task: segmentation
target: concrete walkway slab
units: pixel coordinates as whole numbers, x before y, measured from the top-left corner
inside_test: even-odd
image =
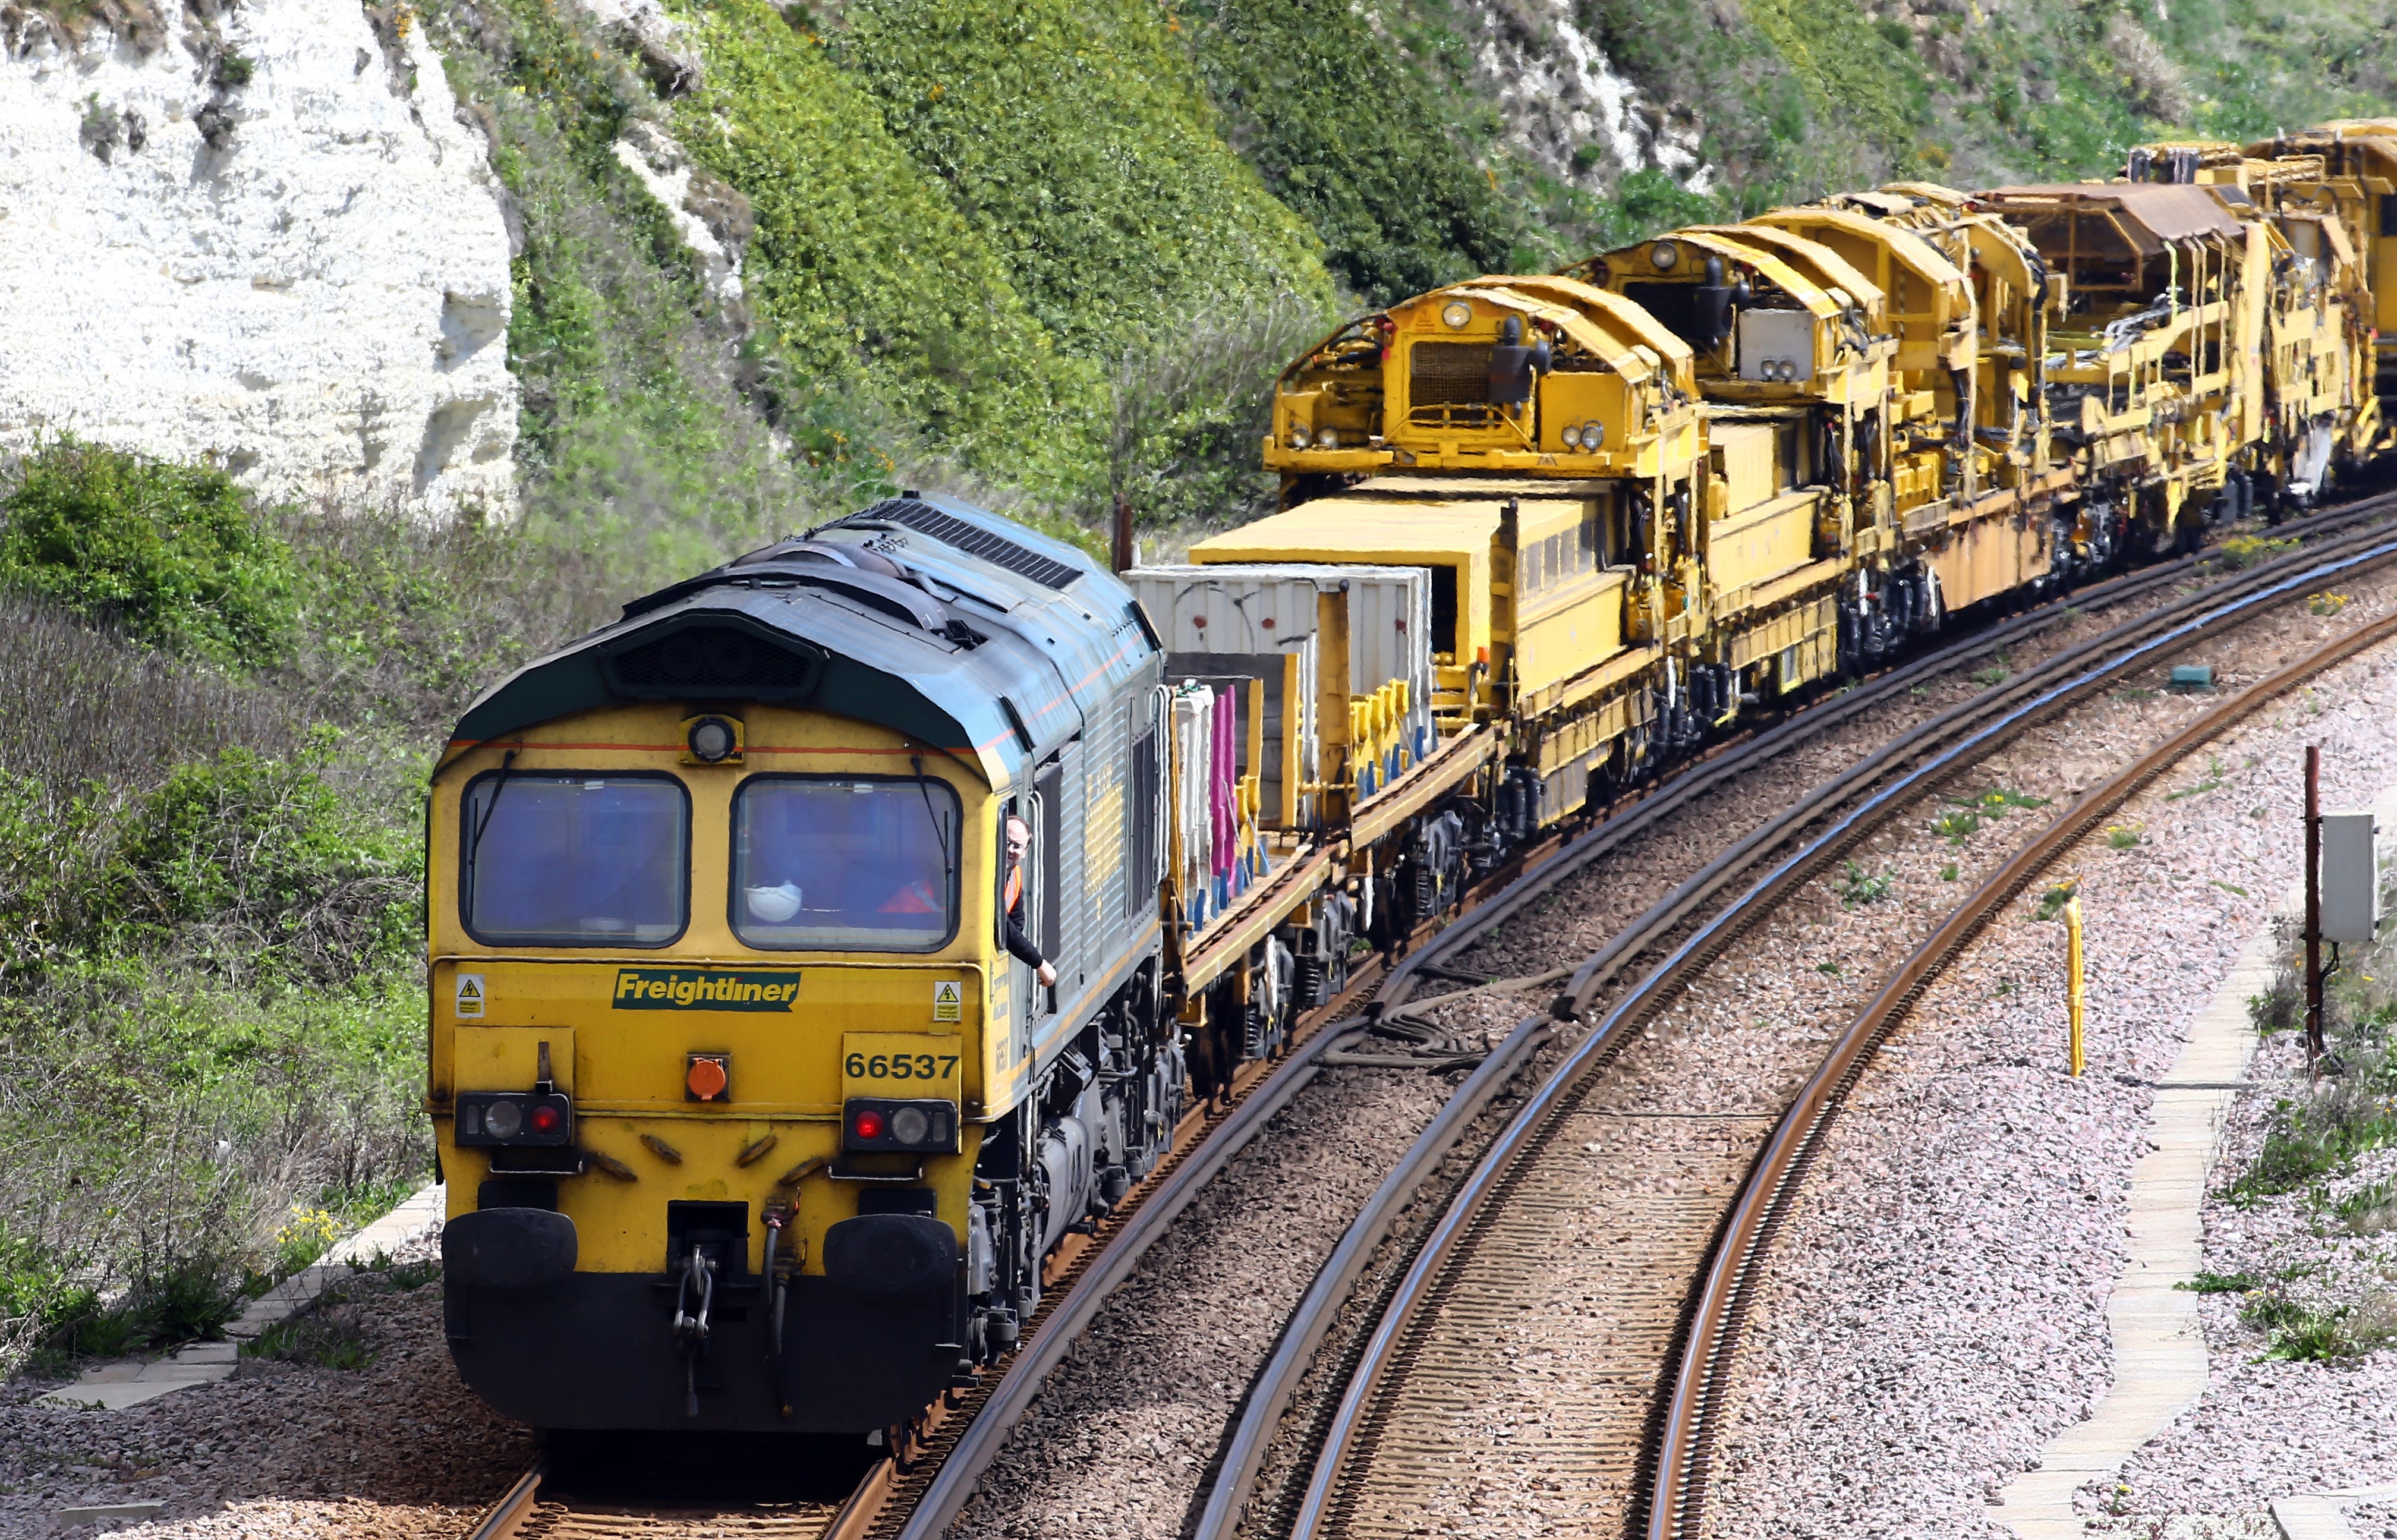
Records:
[[[382,1256],[386,1256],[439,1225],[446,1211],[445,1188],[437,1184],[425,1187],[328,1252],[323,1261],[301,1271],[255,1300],[224,1328],[224,1340],[193,1344],[160,1360],[119,1359],[94,1365],[72,1384],[38,1397],[40,1402],[61,1406],[119,1410],[195,1385],[215,1383],[230,1377],[236,1368],[240,1347],[315,1302],[327,1286]]]
[[[2022,1540],[2090,1540],[2116,1521],[2083,1518],[2073,1509],[2073,1493],[2094,1478],[2118,1472],[2134,1453],[2197,1401],[2208,1385],[2209,1360],[2194,1292],[2174,1286],[2193,1279],[2203,1265],[2203,1202],[2223,1129],[2257,1044],[2244,1002],[2271,985],[2273,925],[2269,919],[2243,950],[2213,998],[2197,1015],[2180,1056],[2158,1087],[2148,1127],[2149,1150],[2134,1168],[2127,1219],[2129,1253],[2109,1303],[2114,1365],[2112,1387],[2084,1421],[2056,1435],[2035,1468],[2018,1475],[2004,1488],[1989,1516]],[[2286,1540],[2350,1540],[2338,1505],[2321,1494],[2298,1494],[2273,1504],[2272,1516]],[[2382,829],[2397,829],[2397,787],[2379,797],[2374,809]],[[2294,888],[2272,911],[2274,919],[2302,915],[2303,890]]]

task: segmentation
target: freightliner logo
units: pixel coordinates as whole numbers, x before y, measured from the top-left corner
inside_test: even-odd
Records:
[[[627,968],[618,971],[611,1005],[617,1010],[681,1010],[790,1012],[799,987],[799,974],[791,971],[749,972]]]

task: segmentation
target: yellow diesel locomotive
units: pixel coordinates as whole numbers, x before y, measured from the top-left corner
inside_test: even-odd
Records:
[[[865,1433],[906,1423],[946,1386],[1008,1346],[1039,1295],[1041,1258],[1148,1171],[1180,1119],[1184,1068],[1160,996],[1162,659],[1126,588],[1078,552],[966,506],[909,494],[636,601],[618,623],[524,668],[473,704],[433,778],[431,1105],[449,1187],[447,1337],[465,1381],[500,1411],[542,1428],[675,1427]]]

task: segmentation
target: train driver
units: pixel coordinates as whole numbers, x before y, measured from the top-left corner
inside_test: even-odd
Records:
[[[1058,977],[1053,964],[1044,958],[1028,935],[1024,923],[1024,881],[1022,864],[1032,837],[1027,821],[1011,813],[1005,822],[1005,838],[1008,867],[1005,882],[1006,946],[1011,955],[1035,969],[1038,983],[1044,987],[1053,986]]]

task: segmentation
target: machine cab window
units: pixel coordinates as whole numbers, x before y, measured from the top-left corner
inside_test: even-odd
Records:
[[[745,781],[735,797],[732,812],[732,927],[743,944],[762,949],[933,950],[944,945],[955,932],[960,809],[955,790],[938,779],[760,776]]]
[[[612,773],[540,774],[502,771],[481,776],[467,788],[462,811],[461,909],[466,930],[482,944],[563,946],[663,946],[680,936],[688,917],[690,803],[682,784],[669,778]]]

